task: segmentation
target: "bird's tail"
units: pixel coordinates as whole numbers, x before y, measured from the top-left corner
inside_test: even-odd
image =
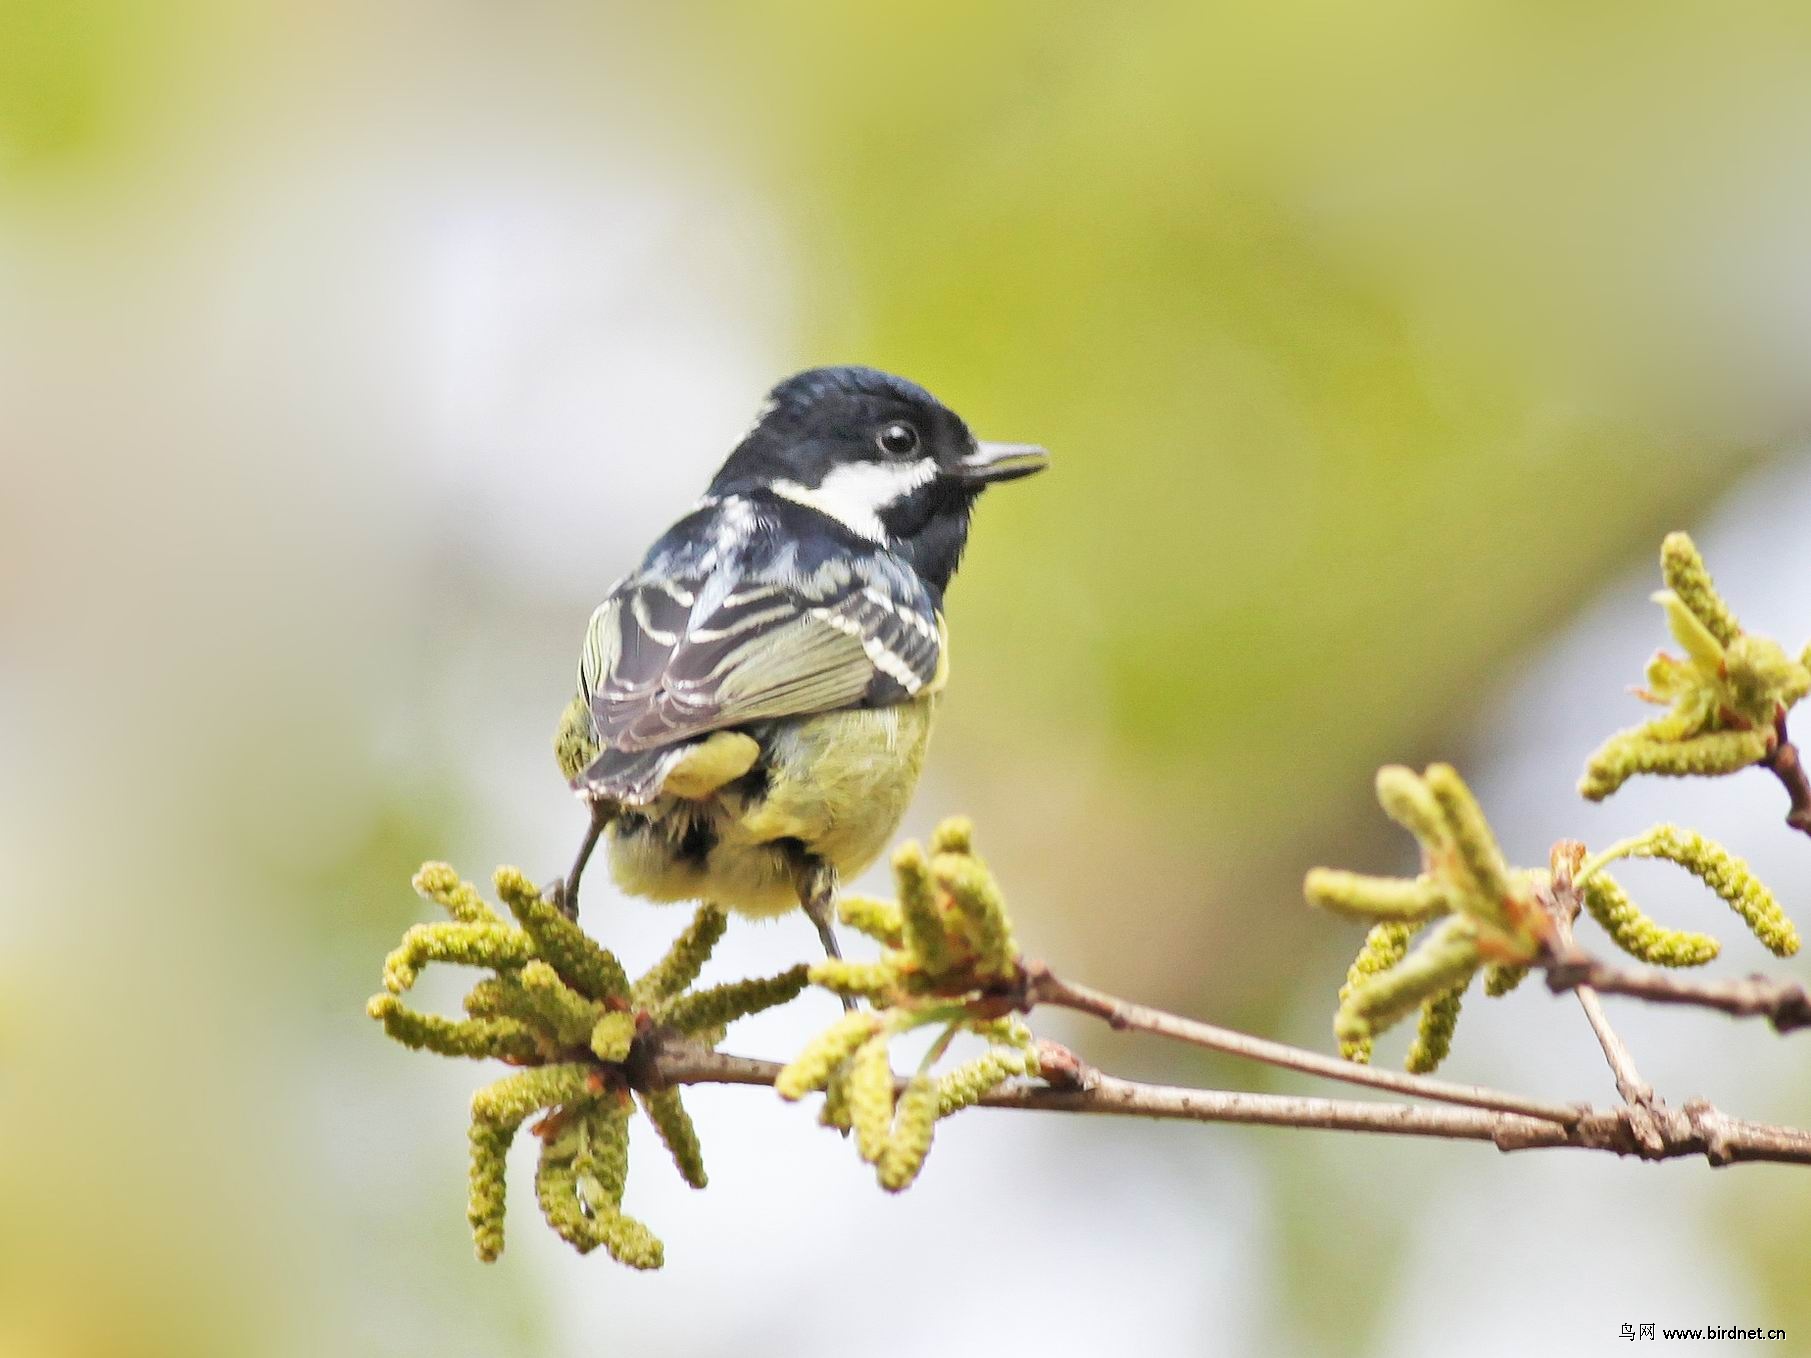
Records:
[[[608,799],[629,806],[644,806],[666,794],[686,799],[706,799],[727,784],[749,772],[759,755],[759,744],[751,737],[740,732],[720,731],[700,741],[643,751],[603,750],[574,781],[574,788],[594,800]]]

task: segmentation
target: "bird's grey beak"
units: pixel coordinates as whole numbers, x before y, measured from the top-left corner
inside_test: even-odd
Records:
[[[966,484],[979,485],[1016,479],[1033,474],[1044,469],[1049,464],[1049,456],[1046,450],[1036,445],[981,441],[976,445],[975,451],[955,464],[951,473],[955,479]]]

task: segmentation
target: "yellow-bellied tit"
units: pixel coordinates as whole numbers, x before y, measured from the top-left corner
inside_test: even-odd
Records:
[[[875,369],[849,366],[807,370],[776,386],[700,501],[662,536],[593,614],[584,642],[577,690],[556,736],[556,754],[572,787],[592,808],[592,825],[565,885],[566,909],[575,910],[580,873],[602,834],[615,883],[629,893],[658,901],[701,900],[760,917],[803,905],[832,957],[831,903],[837,881],[869,866],[895,831],[919,776],[933,715],[949,669],[943,598],[961,557],[978,496],[987,486],[1042,470],[1048,455],[1031,445],[977,442],[962,420],[921,387]]]

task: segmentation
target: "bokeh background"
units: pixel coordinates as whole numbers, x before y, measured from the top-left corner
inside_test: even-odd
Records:
[[[1314,861],[1399,869],[1409,855],[1368,797],[1376,763],[1458,760],[1522,862],[1565,834],[1600,843],[1666,815],[1727,837],[1811,924],[1811,846],[1787,833],[1770,779],[1634,789],[1595,809],[1570,791],[1585,752],[1640,711],[1624,691],[1662,631],[1646,595],[1664,530],[1693,529],[1748,622],[1800,644],[1811,625],[1811,392],[1802,378],[1811,325],[1811,24],[1795,6],[1366,4],[832,6],[0,0],[0,953],[0,1352],[7,1355],[924,1354],[1602,1354],[1625,1322],[1782,1326],[1811,1346],[1810,1178],[1790,1168],[1667,1166],[1290,1132],[971,1113],[945,1127],[924,1180],[893,1200],[808,1113],[742,1089],[695,1096],[713,1186],[685,1191],[642,1129],[628,1204],[667,1240],[667,1270],[645,1277],[564,1251],[518,1198],[504,1261],[477,1266],[463,1226],[465,1099],[482,1072],[401,1052],[362,1016],[383,952],[422,909],[406,879],[424,857],[552,871],[582,826],[547,748],[592,604],[707,478],[773,380],[817,361],[867,361],[924,381],[988,436],[1047,443],[1055,471],[990,497],[951,600],[956,677],[909,829],[973,812],[1029,947],[1096,985],[1320,1047],[1355,930],[1300,906],[1299,873]],[[1617,1020],[1655,1083],[1762,1119],[1811,1120],[1805,1052],[1757,1027],[1619,1006]],[[1570,1097],[1614,1096],[1576,1010],[1531,990],[1467,1014],[1450,1075]],[[1039,1019],[1113,1069],[1155,1078],[1307,1090],[1305,1081]],[[595,877],[584,919],[636,963],[652,958],[683,916],[614,898]],[[1670,921],[1712,921],[1736,970],[1765,957],[1699,890],[1641,869],[1643,899]],[[744,975],[815,952],[801,919],[732,929],[717,974]],[[734,1049],[783,1055],[834,1011],[811,997],[733,1033]]]

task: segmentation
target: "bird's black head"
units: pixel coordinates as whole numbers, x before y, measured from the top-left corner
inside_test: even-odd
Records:
[[[807,370],[775,386],[750,430],[713,480],[709,493],[720,496],[766,490],[831,516],[855,533],[903,555],[940,595],[960,560],[975,499],[987,485],[1041,471],[1048,459],[1043,450],[1029,445],[978,443],[958,416],[917,384],[868,367],[843,366]]]

